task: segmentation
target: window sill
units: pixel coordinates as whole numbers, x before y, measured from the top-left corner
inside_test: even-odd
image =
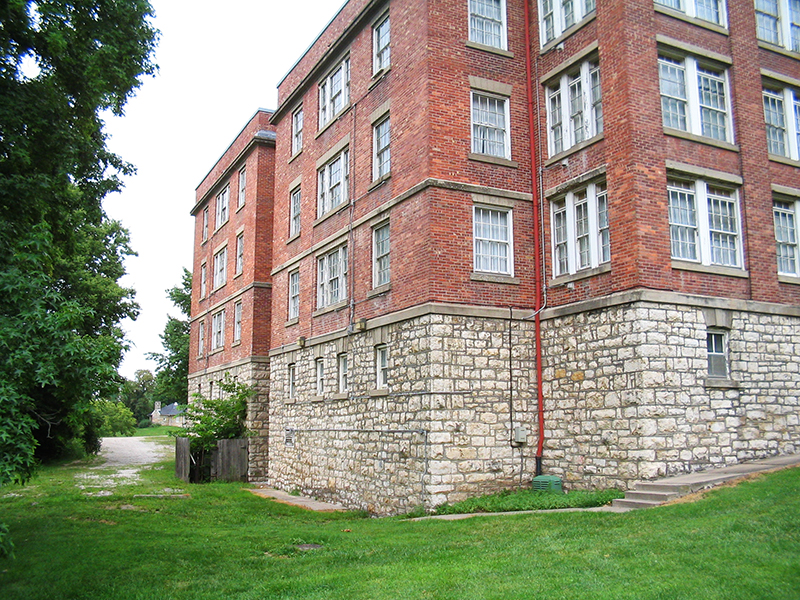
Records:
[[[229,221],[229,219],[225,219],[227,220],[225,221],[215,228],[212,233],[212,237],[218,233]]]
[[[349,397],[349,393],[345,392],[339,392],[341,393],[332,394],[330,397],[331,400],[347,400]]]
[[[474,153],[470,153],[467,158],[470,160],[514,168],[518,168],[519,164],[515,161],[506,158],[489,155]]]
[[[242,344],[241,340],[236,340],[238,341],[233,342],[231,346],[232,348],[240,346]]]
[[[341,301],[326,307],[320,309],[312,313],[312,317],[317,317],[329,313],[341,310],[341,309],[346,308],[348,304],[348,300],[343,300]]]
[[[299,322],[299,317],[295,317],[286,321],[285,326],[286,327],[290,327],[298,324]]]
[[[246,205],[245,203],[242,203],[236,208],[235,213],[239,213],[242,209],[244,209]]]
[[[544,54],[557,47],[565,41],[569,37],[595,19],[596,15],[596,10],[588,14],[579,22],[575,24],[563,32],[556,38],[543,45],[540,51],[540,54]]]
[[[210,291],[209,297],[222,289],[226,286],[226,282],[214,288]]]
[[[242,272],[236,273],[234,275],[232,279],[234,280],[242,276],[243,274],[243,270]]]
[[[741,278],[749,278],[749,272],[741,268],[710,265],[706,265],[680,260],[672,259],[671,263],[672,269],[680,270],[693,271],[703,273],[727,276]]]
[[[345,209],[350,205],[349,200],[346,200],[329,211],[321,216],[316,220],[312,223],[312,227],[315,227],[321,223],[337,214]]]
[[[378,296],[383,295],[391,291],[392,287],[391,288],[391,283],[387,283],[380,286],[376,287],[371,290],[367,292],[366,297],[369,299]]]
[[[379,397],[388,396],[389,394],[388,388],[381,388],[377,389],[371,390],[368,393],[370,397]]]
[[[384,184],[388,180],[391,178],[391,172],[380,177],[372,182],[367,189],[367,192],[371,192]]]
[[[782,156],[780,155],[768,154],[768,159],[771,161],[791,166],[796,167],[800,167],[800,160],[795,160],[788,157]]]
[[[207,356],[210,357],[220,353],[224,351],[224,346],[221,346],[210,351]]]
[[[546,167],[562,161],[571,155],[583,150],[588,147],[604,139],[604,134],[601,133],[597,135],[571,147],[548,159],[544,164]]]
[[[312,402],[323,402],[325,398],[324,397],[323,395],[315,395],[309,397],[309,401]]]
[[[290,164],[302,154],[302,148],[301,148],[288,159],[287,164]]]
[[[380,70],[373,74],[372,79],[368,87],[368,90],[371,90],[375,87],[382,81],[383,81],[386,76],[391,70],[391,64],[390,66]]]
[[[796,59],[800,59],[800,53],[790,50],[781,46],[775,45],[758,39],[758,46],[763,49],[787,56]]]
[[[680,138],[699,143],[731,151],[739,152],[739,147],[738,145],[691,133],[680,130],[667,127],[663,127],[664,134],[670,136]]]
[[[508,275],[479,272],[472,272],[469,278],[473,281],[502,284],[520,285],[521,281],[519,278]]]
[[[319,138],[322,134],[326,131],[336,122],[351,108],[351,104],[349,102],[323,126],[319,129],[315,136],[315,139]]]
[[[791,284],[796,285],[800,285],[800,276],[797,276],[780,274],[778,276],[778,281],[781,283]]]
[[[689,16],[679,11],[674,10],[662,5],[655,4],[654,6],[655,12],[684,21],[689,23],[727,36],[729,32],[727,28],[718,24],[712,22]]]
[[[704,385],[706,388],[719,389],[739,389],[740,383],[736,381],[726,378],[716,377],[708,377],[704,379]]]
[[[285,243],[287,245],[293,242],[298,239],[299,239],[301,234],[298,232],[287,239]]]
[[[486,45],[471,41],[466,41],[465,43],[466,47],[490,53],[509,58],[514,58],[513,52],[504,49]]]
[[[566,285],[573,282],[589,278],[601,274],[611,272],[611,267],[610,263],[604,263],[595,268],[585,269],[569,274],[560,275],[550,280],[547,286],[557,286]]]

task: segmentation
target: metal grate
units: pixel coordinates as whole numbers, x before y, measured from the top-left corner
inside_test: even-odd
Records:
[[[554,476],[549,476],[541,475],[533,478],[532,481],[532,485],[531,489],[535,491],[551,491],[561,493],[563,492],[561,478]]]

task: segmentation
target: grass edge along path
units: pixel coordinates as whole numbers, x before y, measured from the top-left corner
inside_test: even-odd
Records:
[[[294,599],[362,599],[431,598],[448,600],[545,597],[568,600],[797,599],[800,588],[800,528],[800,469],[785,469],[729,488],[712,491],[700,501],[626,513],[536,513],[448,522],[366,518],[356,513],[313,513],[253,496],[236,484],[187,485],[175,479],[171,462],[140,468],[138,481],[125,480],[113,485],[115,470],[75,465],[44,469],[27,487],[0,489],[0,520],[9,523],[16,545],[16,560],[0,560],[0,589],[4,600],[113,599],[117,600]],[[189,498],[142,497],[166,492],[188,494]],[[301,551],[303,544],[320,548]]]

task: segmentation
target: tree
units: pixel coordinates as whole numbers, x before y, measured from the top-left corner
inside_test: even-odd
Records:
[[[153,398],[156,385],[156,380],[152,373],[148,370],[137,370],[135,373],[135,379],[123,381],[117,400],[129,409],[132,413],[137,424],[142,421],[149,418],[154,408],[154,402]]]
[[[93,409],[100,421],[99,435],[103,437],[130,436],[135,434],[136,421],[133,414],[130,409],[120,402],[108,400],[98,400],[93,405]]]
[[[157,361],[156,376],[156,384],[154,392],[154,399],[160,401],[164,406],[173,402],[185,403],[188,399],[189,332],[190,328],[191,292],[192,276],[191,272],[184,268],[180,287],[176,286],[167,290],[167,295],[174,305],[179,308],[184,318],[180,319],[170,316],[161,337],[164,353],[150,353],[149,357]]]
[[[106,194],[121,189],[120,175],[133,173],[132,167],[107,150],[101,112],[123,115],[123,106],[147,74],[152,74],[156,33],[147,19],[153,12],[148,0],[7,0],[0,3],[0,485],[27,480],[37,460],[64,453],[76,439],[86,449],[96,449],[98,421],[93,415],[91,400],[113,394],[119,382],[116,373],[126,343],[119,322],[138,313],[133,290],[119,286],[126,256],[133,254],[126,229],[106,216],[100,203]]]

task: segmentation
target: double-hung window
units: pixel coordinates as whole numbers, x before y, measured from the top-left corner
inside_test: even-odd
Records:
[[[290,363],[287,368],[288,390],[288,397],[293,400],[296,396],[296,363]]]
[[[702,180],[688,181],[672,179],[668,181],[670,236],[671,244],[671,257],[676,260],[691,261],[708,265],[742,268],[742,250],[738,196],[736,190],[718,186]]]
[[[325,390],[324,359],[320,357],[321,358],[316,358],[314,363],[315,367],[315,390],[317,396],[322,396]]]
[[[237,208],[241,208],[245,205],[246,195],[246,183],[247,185],[246,167],[242,167],[239,171],[238,184],[239,182],[238,195],[238,204]]]
[[[292,155],[297,154],[302,149],[303,143],[303,109],[302,106],[293,112],[292,119]]]
[[[800,277],[800,245],[798,239],[798,221],[800,217],[800,199],[775,199],[773,203],[774,226],[776,240],[777,262],[778,274]]]
[[[540,0],[539,19],[541,44],[543,46],[555,39],[574,25],[594,13],[596,6],[596,0]]]
[[[200,321],[198,325],[198,356],[203,356],[205,349],[205,321]]]
[[[237,275],[243,274],[244,256],[244,233],[239,233],[236,238],[236,250],[235,273]]]
[[[728,75],[726,70],[710,64],[702,63],[690,56],[679,58],[662,55],[659,58],[659,68],[662,117],[664,127],[714,139],[725,142],[732,142],[731,114],[728,90]]]
[[[655,0],[656,4],[670,8],[676,11],[681,12],[689,16],[722,26],[726,26],[726,17],[724,0]]]
[[[347,298],[347,246],[343,245],[336,249],[323,255],[318,258],[317,308],[321,309],[335,304]]]
[[[229,218],[229,192],[230,194],[229,186],[227,186],[216,196],[216,221],[215,226],[217,229],[227,222]]]
[[[288,319],[291,320],[299,317],[300,296],[300,274],[298,269],[289,273],[288,307]]]
[[[373,73],[378,73],[390,67],[390,22],[388,14],[384,19],[374,26],[373,31]]]
[[[506,0],[468,0],[469,16],[469,40],[475,43],[503,50],[507,49]]]
[[[473,206],[473,215],[474,271],[479,272],[514,276],[512,210],[495,207]]]
[[[349,198],[349,152],[346,148],[318,170],[318,201],[317,214],[319,218],[344,203]]]
[[[764,42],[785,48],[794,52],[800,52],[800,0],[755,0],[756,22],[756,30],[757,38]]]
[[[388,347],[384,344],[380,344],[375,347],[375,361],[376,387],[379,389],[384,389],[388,387]]]
[[[218,288],[225,284],[227,279],[227,247],[224,247],[214,255],[214,289]]]
[[[302,198],[300,186],[292,191],[290,195],[289,236],[292,237],[299,234],[301,230],[301,200]]]
[[[208,240],[209,230],[209,208],[207,207],[203,209],[202,218],[202,239],[204,242]]]
[[[200,298],[204,298],[207,294],[207,264],[203,263],[201,266],[200,275]]]
[[[350,75],[350,62],[348,57],[335,67],[319,84],[319,128],[323,127],[341,113],[349,103]]]
[[[472,124],[472,153],[511,159],[509,109],[509,98],[501,97],[473,91],[472,96],[471,118]]]
[[[388,222],[373,229],[373,287],[377,287],[390,283],[390,227]]]
[[[216,313],[212,317],[212,330],[211,351],[224,347],[225,309]]]
[[[373,139],[374,143],[373,164],[373,179],[377,180],[388,175],[391,169],[390,152],[390,120],[388,116],[373,127]]]
[[[233,342],[236,343],[241,342],[242,336],[242,315],[243,305],[241,301],[239,301],[234,304],[234,319]]]
[[[341,353],[337,355],[337,385],[339,394],[349,391],[348,370],[348,355],[345,353]]]
[[[603,129],[602,95],[599,65],[596,61],[586,61],[576,68],[566,72],[547,86],[548,139],[551,157],[601,134]]]
[[[589,183],[586,187],[571,191],[564,196],[553,201],[551,205],[551,229],[553,260],[553,272],[556,277],[594,268],[610,261],[610,244],[607,191],[605,182]]]
[[[709,330],[707,333],[707,369],[709,377],[722,378],[727,378],[729,373],[728,364],[727,339],[727,333],[722,330]]]
[[[763,89],[763,99],[767,137],[768,152],[773,155],[781,156],[795,160],[800,160],[800,91],[789,88],[783,89],[766,85]]]

